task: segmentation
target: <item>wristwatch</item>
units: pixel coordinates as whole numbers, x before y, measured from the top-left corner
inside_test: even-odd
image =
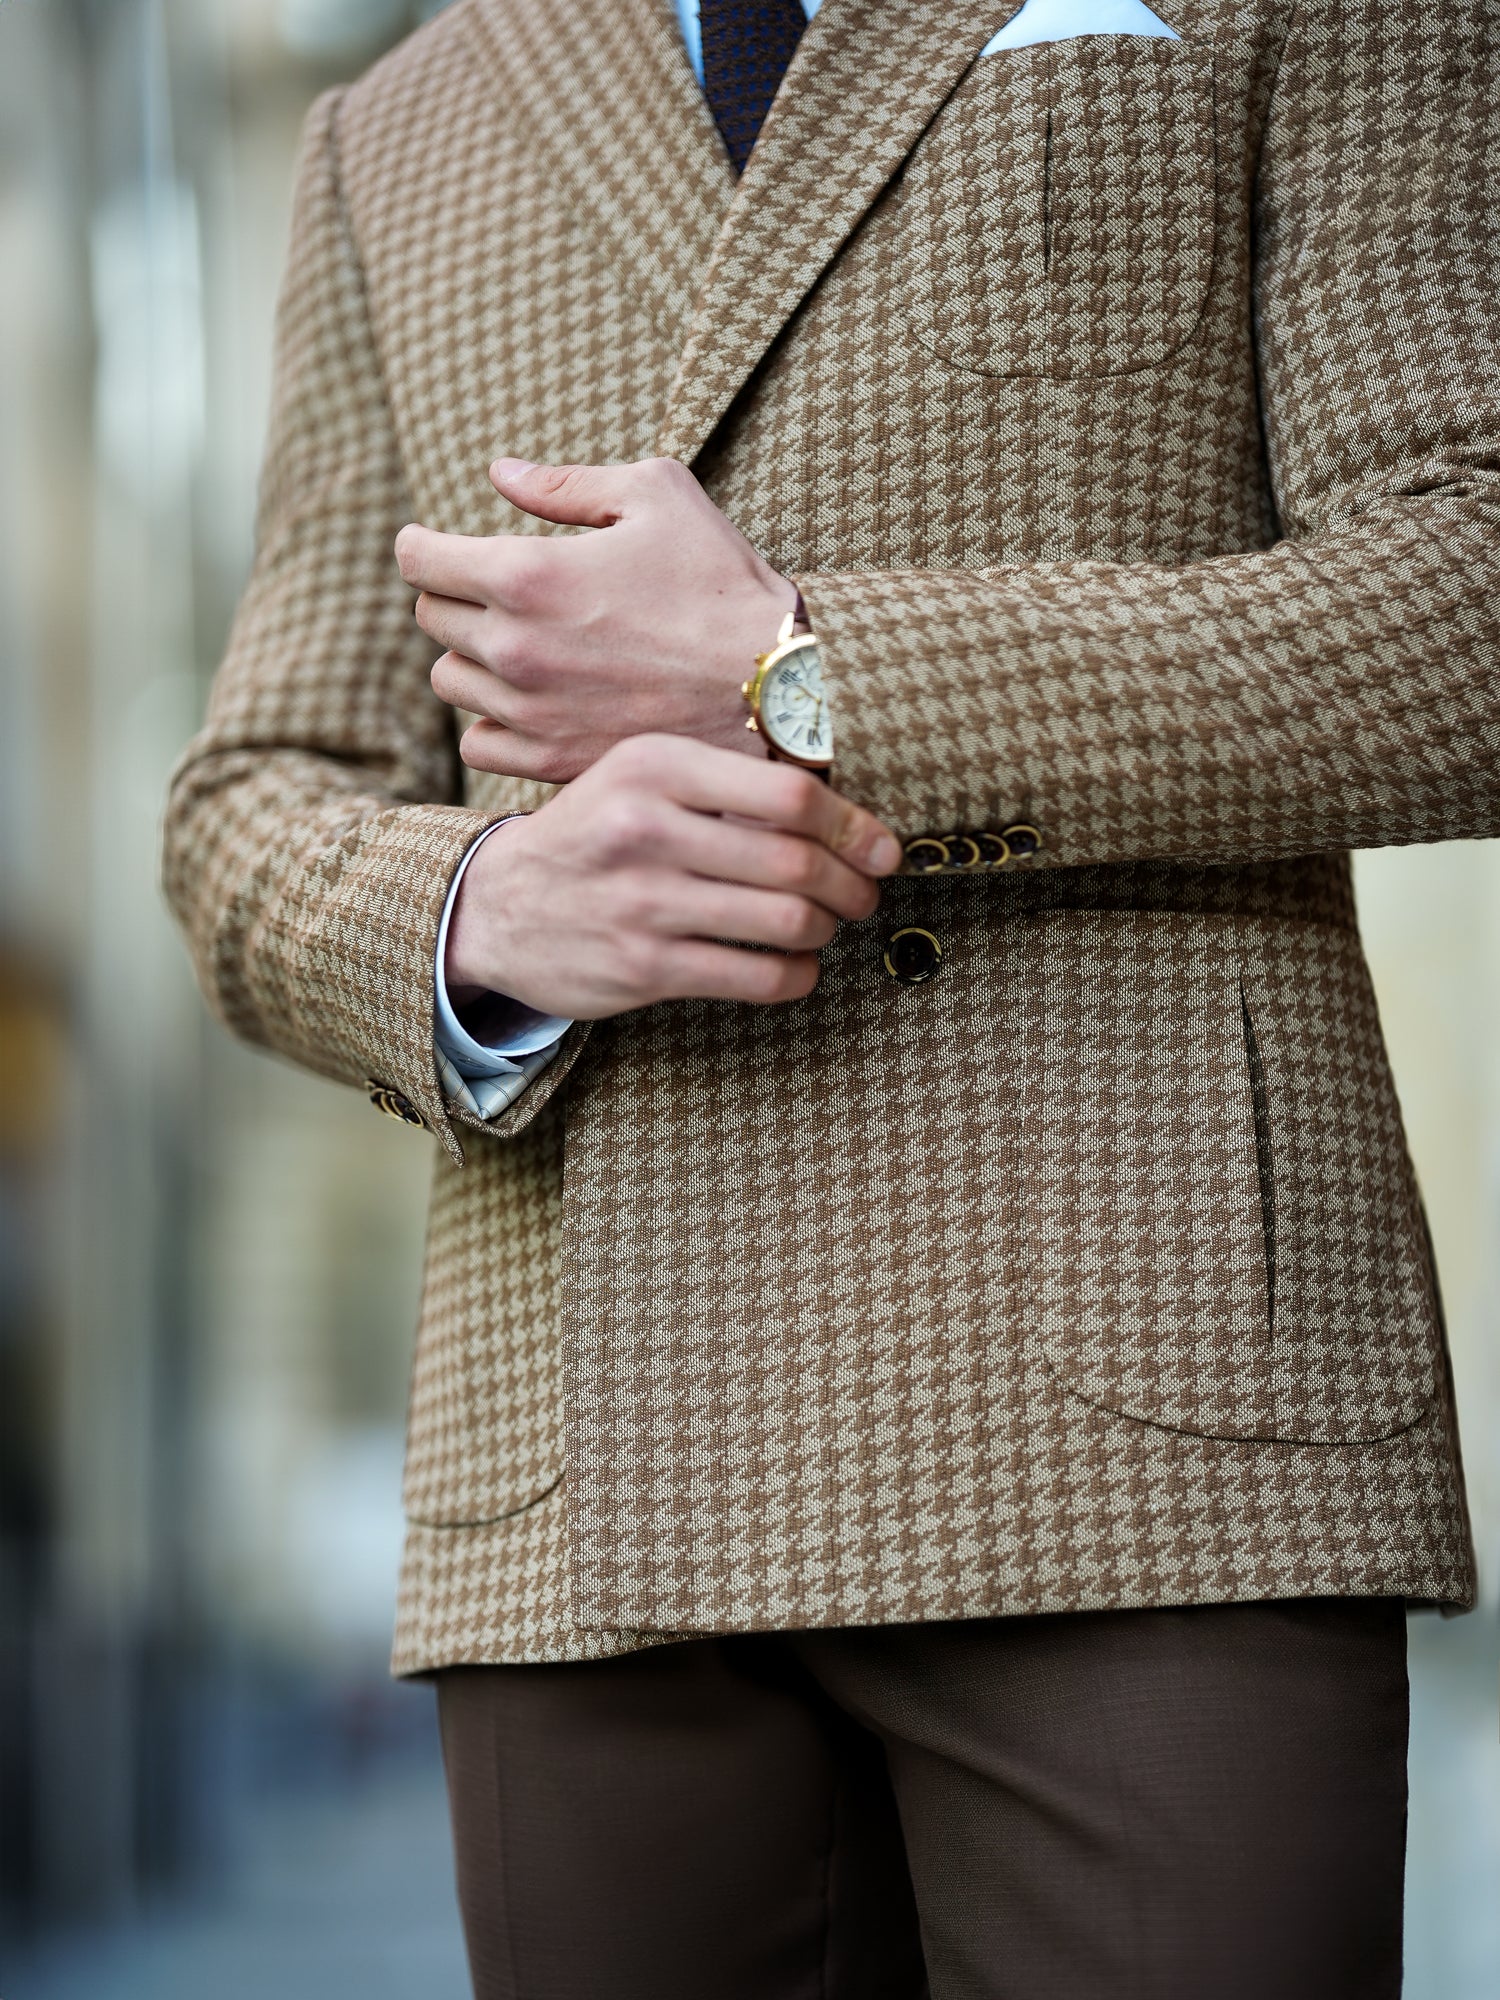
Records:
[[[833,762],[833,741],[816,638],[809,630],[797,632],[798,610],[786,614],[773,649],[756,658],[756,673],[742,684],[742,694],[751,711],[746,727],[761,733],[772,756],[826,776]]]

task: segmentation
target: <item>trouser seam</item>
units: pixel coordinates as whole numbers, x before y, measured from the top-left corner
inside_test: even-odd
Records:
[[[502,1906],[509,1914],[513,1908],[508,1890],[507,1839],[505,1816],[505,1787],[501,1776],[497,1746],[491,1767],[495,1786],[495,1813],[497,1868]],[[516,1922],[508,1917],[504,1925],[507,1963],[509,1967],[511,1989],[517,2000],[524,2000],[517,1963],[515,1938]]]
[[[836,1764],[829,1796],[828,1832],[823,1859],[824,1938],[819,1971],[819,2000],[829,2000],[830,1988],[829,1976],[833,1937],[832,1890],[832,1865],[837,1833],[839,1798],[842,1775]]]

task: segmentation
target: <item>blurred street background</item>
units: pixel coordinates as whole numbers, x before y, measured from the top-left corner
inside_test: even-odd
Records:
[[[166,773],[196,720],[246,566],[267,397],[271,325],[300,122],[315,92],[354,74],[435,8],[398,0],[0,0],[0,1997],[9,2000],[178,2000],[178,1996],[461,2000],[465,1992],[430,1691],[390,1684],[385,1671],[398,1547],[401,1434],[430,1146],[348,1094],[238,1049],[206,1019],[155,887],[157,826]],[[1467,845],[1360,857],[1363,918],[1446,1291],[1486,1602],[1469,1620],[1415,1619],[1408,1995],[1414,2000],[1495,2000],[1500,1978],[1500,845]]]

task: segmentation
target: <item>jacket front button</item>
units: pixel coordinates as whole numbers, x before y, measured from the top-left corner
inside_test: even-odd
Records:
[[[887,974],[899,983],[916,985],[930,980],[938,971],[942,956],[942,949],[938,939],[931,931],[910,925],[895,931],[887,938],[883,961]]]
[[[423,1126],[425,1120],[404,1094],[373,1079],[366,1079],[366,1087],[371,1103],[384,1114],[407,1124]]]

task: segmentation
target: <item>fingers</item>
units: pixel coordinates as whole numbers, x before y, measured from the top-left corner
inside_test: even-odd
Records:
[[[611,526],[625,514],[679,496],[686,499],[702,492],[692,474],[677,461],[661,459],[615,466],[545,465],[503,457],[490,466],[490,479],[502,496],[527,513],[550,522],[599,528]]]
[[[493,632],[493,613],[476,603],[423,590],[416,603],[415,614],[417,623],[426,634],[442,646],[473,661],[481,661]]]
[[[506,683],[486,667],[456,653],[446,653],[433,665],[430,677],[432,687],[440,699],[457,709],[504,724],[514,723],[514,695]]]
[[[621,885],[621,920],[634,929],[647,929],[665,936],[760,945],[785,953],[818,952],[833,939],[838,920],[831,912],[806,897],[662,872],[638,878],[638,886]]]
[[[490,467],[490,480],[505,499],[535,518],[558,524],[604,528],[626,517],[671,508],[718,514],[691,472],[677,460],[664,458],[614,466],[544,465],[503,457]],[[526,611],[528,600],[551,587],[558,563],[568,565],[578,546],[575,538],[551,539],[544,553],[538,544],[544,539],[528,535],[473,537],[442,534],[412,522],[399,531],[394,547],[401,577],[414,589],[479,605],[503,602],[513,609]]]
[[[482,717],[464,732],[459,746],[463,764],[474,770],[502,776],[551,784],[567,784],[597,759],[596,745],[579,748],[528,736],[522,731]],[[499,685],[487,673],[484,677],[492,691]]]
[[[814,840],[737,821],[733,822],[689,812],[674,815],[671,830],[674,861],[696,875],[807,899],[846,921],[859,921],[874,913],[880,897],[874,882]]]
[[[617,768],[633,769],[646,785],[659,785],[678,803],[701,812],[735,815],[764,822],[819,842],[860,872],[873,876],[889,874],[899,865],[902,851],[894,835],[874,816],[845,798],[813,774],[782,763],[759,761],[680,737],[642,736],[629,739],[612,753]]]
[[[812,952],[789,954],[752,952],[695,940],[687,940],[668,946],[661,955],[653,983],[662,1000],[701,998],[743,1002],[758,1005],[781,1005],[808,997],[818,982],[819,962]]]
[[[413,588],[482,605],[488,600],[484,581],[492,539],[441,534],[416,524],[409,524],[401,529],[394,544],[397,563],[402,579]]]
[[[412,523],[401,530],[394,547],[403,581],[420,592],[417,621],[436,638],[442,636],[427,620],[457,631],[472,629],[471,623],[501,610],[523,618],[546,616],[573,586],[582,545],[577,537],[545,538],[524,533],[480,538],[441,534]]]

